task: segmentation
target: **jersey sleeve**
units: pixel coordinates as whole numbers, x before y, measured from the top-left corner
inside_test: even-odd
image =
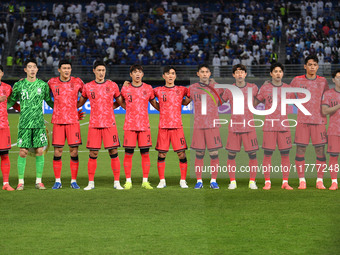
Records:
[[[330,106],[329,98],[328,94],[330,93],[324,93],[324,95],[322,97],[322,105]]]
[[[153,101],[151,100],[155,99],[155,94],[154,90],[150,85],[150,96],[149,101]]]
[[[82,97],[87,98],[85,99],[89,98],[87,96],[87,87],[85,84],[83,87],[82,93]]]
[[[260,89],[257,95],[256,96],[257,100],[261,101],[259,102],[264,102],[265,99],[264,92],[265,89],[264,84]]]
[[[53,102],[51,97],[50,88],[46,82],[45,85],[45,90],[44,99],[47,104],[52,108],[54,107],[54,102]]]
[[[224,102],[228,102],[229,100],[229,92],[228,91],[230,90],[226,89],[223,93],[222,98]]]
[[[119,97],[120,96],[120,92],[118,86],[115,82],[113,82],[114,92],[114,97],[115,99]]]
[[[19,98],[19,88],[18,83],[15,83],[13,87],[13,89],[11,94],[7,100],[7,109],[11,108],[18,100]]]
[[[325,78],[325,82],[324,93],[329,90],[329,85],[327,80]]]
[[[183,97],[186,96],[186,97],[190,97],[189,89],[187,87],[183,87]]]
[[[252,91],[253,97],[254,99],[257,95],[259,90],[256,84],[254,84],[253,87]]]

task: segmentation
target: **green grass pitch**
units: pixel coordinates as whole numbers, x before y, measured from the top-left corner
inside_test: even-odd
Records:
[[[118,191],[113,189],[113,177],[108,153],[103,150],[98,156],[98,167],[95,178],[96,189],[91,191],[75,190],[70,189],[69,153],[63,153],[62,190],[51,190],[54,180],[52,166],[52,147],[46,155],[43,182],[48,189],[44,191],[34,190],[35,174],[35,160],[31,156],[27,160],[25,179],[25,191],[0,192],[0,213],[1,217],[0,254],[190,254],[340,254],[339,192],[315,190],[315,172],[312,179],[307,179],[307,190],[301,191],[297,189],[298,181],[294,173],[289,183],[294,187],[293,191],[280,190],[281,180],[278,176],[272,180],[272,190],[262,191],[264,181],[261,173],[257,181],[260,190],[248,190],[248,179],[238,179],[238,189],[231,191],[227,189],[227,174],[219,174],[220,190],[209,190],[209,179],[204,179],[204,187],[201,191],[192,189],[196,181],[192,173],[188,179],[189,189],[183,191],[179,186],[180,173],[177,155],[171,151],[167,155],[165,173],[168,187],[164,189],[145,190],[140,187],[142,174],[139,151],[135,152],[132,172],[133,188],[128,191]],[[80,165],[78,182],[82,189],[87,185],[87,168],[88,152],[83,144],[80,148]],[[18,148],[14,145],[10,153],[11,164],[10,183],[15,187],[17,183],[17,164]],[[155,188],[158,183],[158,176],[156,164],[157,153],[153,149],[150,153],[151,162],[150,181]],[[18,115],[12,113],[9,117],[11,126],[12,142],[16,144]],[[155,147],[157,137],[158,115],[150,115],[152,138]],[[190,118],[183,115],[183,119],[188,145],[190,145]],[[81,123],[83,143],[86,143],[89,114]],[[116,115],[121,140],[122,142],[124,115]],[[237,164],[247,164],[249,157],[242,151],[237,158]],[[315,163],[313,148],[309,146],[305,162]],[[125,154],[121,148],[119,155],[121,162],[121,183],[124,184],[123,158]],[[226,141],[226,127],[222,127],[222,138],[224,146]],[[280,156],[277,151],[273,157],[273,163],[278,164]],[[221,150],[221,164],[225,164],[226,152]],[[325,186],[330,187],[329,175],[327,172]],[[258,152],[259,163],[262,163],[263,151]],[[292,163],[295,155],[295,145],[290,155]],[[194,153],[187,151],[188,160],[193,159]],[[261,129],[257,129],[259,141],[262,141]],[[51,116],[46,114],[45,119],[50,120]]]

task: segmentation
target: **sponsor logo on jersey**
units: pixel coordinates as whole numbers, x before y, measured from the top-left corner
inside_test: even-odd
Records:
[[[37,88],[37,92],[40,96],[41,92],[41,88]]]

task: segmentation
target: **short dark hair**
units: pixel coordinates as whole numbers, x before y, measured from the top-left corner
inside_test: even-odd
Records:
[[[72,65],[70,61],[68,60],[61,60],[60,62],[59,60],[58,68],[62,68],[60,67],[65,64],[66,65],[70,65],[72,68]]]
[[[232,72],[233,74],[238,70],[242,70],[246,72],[247,74],[246,66],[242,64],[236,64],[238,65],[234,65],[232,68]]]
[[[198,72],[203,68],[207,68],[210,72],[210,68],[208,64],[200,64],[199,66],[198,64],[197,72]]]
[[[317,64],[319,62],[318,57],[315,55],[308,55],[305,59],[305,66],[307,64],[309,60],[314,60]]]
[[[272,64],[270,68],[270,73],[277,67],[281,68],[282,72],[284,72],[284,68],[283,64],[279,63],[280,62],[276,62]]]
[[[4,66],[0,65],[0,69],[3,73],[3,67]]]
[[[340,73],[340,69],[335,70],[332,74],[332,78],[336,78],[334,77],[338,74],[336,73]]]
[[[166,66],[163,68],[163,74],[168,73],[172,68],[176,73],[176,70],[174,66],[170,65]]]
[[[27,59],[24,63],[24,67],[26,68],[29,62],[30,63],[34,63],[37,67],[37,61],[36,60],[32,58],[33,59]]]
[[[135,64],[131,66],[130,69],[130,73],[131,73],[136,70],[139,70],[143,72],[143,68],[142,65],[136,64]]]
[[[106,66],[105,62],[101,60],[97,60],[97,62],[96,60],[93,66],[93,69],[95,69],[99,66],[103,66],[106,67]]]

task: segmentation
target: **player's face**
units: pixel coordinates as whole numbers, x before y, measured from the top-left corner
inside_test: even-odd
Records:
[[[163,74],[163,78],[164,78],[167,84],[174,84],[176,77],[176,71],[174,69],[170,69],[169,72],[167,72]]]
[[[235,78],[236,82],[237,82],[241,83],[245,81],[245,76],[246,78],[247,74],[244,70],[238,69],[233,73],[233,77]]]
[[[279,67],[275,67],[271,73],[270,74],[272,78],[275,82],[281,82],[282,78],[284,74],[281,68]]]
[[[68,80],[70,78],[72,69],[70,64],[63,64],[58,70],[59,73],[63,80]]]
[[[137,84],[141,82],[144,75],[143,71],[136,69],[138,70],[135,70],[130,73],[130,77],[132,78],[132,82],[134,83],[138,83]]]
[[[38,71],[37,65],[35,63],[29,62],[25,68],[24,69],[25,73],[26,71],[27,76],[31,78],[35,78]]]
[[[197,75],[200,79],[200,81],[206,84],[210,83],[209,82],[209,79],[211,75],[211,73],[209,69],[205,67],[201,68],[197,73]]]
[[[100,82],[104,81],[106,72],[106,67],[104,66],[98,65],[100,66],[98,66],[94,69],[93,70],[94,73],[96,78],[96,81]]]
[[[310,76],[316,75],[317,71],[319,67],[318,63],[315,61],[311,59],[309,60],[308,61],[306,65],[304,65],[304,67],[308,75],[312,75]]]
[[[336,86],[336,87],[340,87],[340,73],[339,71],[333,79],[332,79]]]

